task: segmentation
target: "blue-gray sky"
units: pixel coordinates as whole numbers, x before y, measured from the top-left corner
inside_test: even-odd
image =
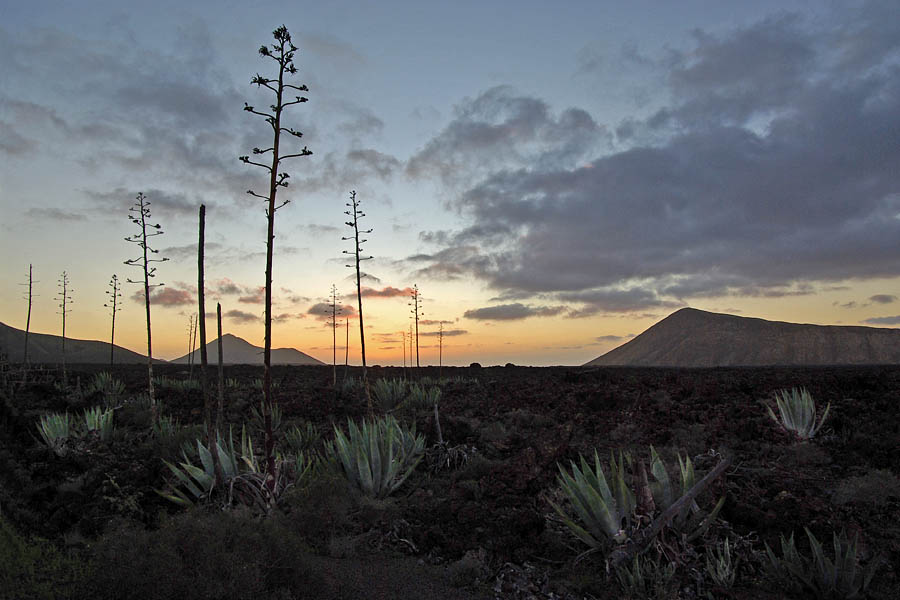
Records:
[[[315,155],[291,165],[290,204],[277,214],[275,342],[329,358],[331,337],[318,314],[333,281],[350,305],[343,208],[351,188],[359,191],[370,227],[367,309],[376,361],[399,364],[408,316],[405,291],[417,282],[425,300],[424,334],[445,322],[448,363],[572,364],[587,361],[682,306],[794,321],[892,326],[899,323],[900,215],[900,5],[896,2],[568,2],[557,6],[535,2],[265,2],[50,2],[3,3],[0,35],[0,202],[3,253],[0,321],[22,327],[26,313],[20,285],[31,262],[39,282],[33,329],[57,333],[56,279],[65,268],[75,289],[69,335],[105,337],[104,289],[111,274],[138,276],[122,264],[134,251],[121,238],[134,232],[125,215],[138,191],[146,193],[165,232],[155,244],[170,261],[159,267],[166,288],[154,308],[159,354],[169,359],[186,351],[187,322],[195,297],[196,211],[202,201],[208,206],[208,279],[212,296],[222,301],[228,329],[260,344],[265,220],[260,204],[244,192],[266,186],[260,172],[236,160],[255,146],[266,147],[265,125],[242,110],[244,101],[265,107],[270,101],[248,82],[272,66],[255,52],[284,23],[298,46],[296,82],[309,85],[308,102],[291,111],[289,120]],[[141,308],[128,287],[120,343],[141,350]],[[419,342],[435,355],[435,337]]]

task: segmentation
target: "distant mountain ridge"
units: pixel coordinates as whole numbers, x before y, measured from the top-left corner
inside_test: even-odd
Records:
[[[709,312],[685,307],[673,313],[628,342],[585,364],[585,366],[652,366],[697,367],[734,366],[900,364],[900,329],[856,326],[829,326],[783,322]]]
[[[255,346],[241,338],[230,334],[224,334],[222,338],[223,348],[223,364],[263,364],[263,348]],[[280,348],[271,350],[271,365],[323,365],[324,363],[294,348]],[[218,339],[206,343],[208,364],[216,364],[218,360]],[[200,348],[191,353],[170,361],[177,364],[187,364],[192,353],[195,364],[200,364]]]
[[[108,364],[110,359],[110,343],[101,341],[73,339],[66,337],[66,363],[95,363]],[[39,364],[43,363],[50,364],[62,363],[62,336],[30,332],[28,336],[28,358],[30,363]],[[6,354],[9,362],[20,363],[24,360],[24,348],[25,332],[0,322],[0,353]],[[125,364],[146,363],[146,356],[116,345],[113,351],[113,359],[116,364]]]

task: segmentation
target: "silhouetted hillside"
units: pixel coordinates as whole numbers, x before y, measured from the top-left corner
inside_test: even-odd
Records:
[[[71,364],[80,363],[110,363],[110,343],[101,341],[73,339],[66,337],[66,362]],[[54,364],[62,362],[62,340],[60,336],[30,332],[28,337],[29,343],[28,357],[30,363],[41,363]],[[0,353],[5,353],[10,362],[18,363],[23,361],[25,332],[7,325],[0,323]],[[121,364],[146,363],[146,356],[115,345],[114,350],[114,363]]]
[[[223,364],[263,364],[263,348],[254,346],[242,338],[229,334],[224,334],[222,338],[223,346]],[[294,348],[271,349],[271,364],[290,365],[320,365],[324,363]],[[218,360],[218,344],[216,339],[206,344],[209,364],[216,364]],[[187,364],[189,354],[170,361],[174,363]],[[193,352],[195,364],[200,364],[200,350],[198,349]]]
[[[630,341],[589,362],[585,366],[661,366],[694,367],[790,365],[900,364],[900,330],[857,326],[828,326],[771,321],[684,308],[670,315]]]

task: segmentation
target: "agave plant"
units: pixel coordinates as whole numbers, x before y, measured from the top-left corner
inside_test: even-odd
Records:
[[[184,460],[177,465],[163,461],[176,478],[176,485],[172,485],[172,493],[157,492],[164,497],[182,506],[192,506],[196,501],[209,498],[213,491],[215,480],[215,471],[211,452],[207,446],[197,439],[196,444],[197,455],[201,464],[197,466],[193,464],[187,452],[183,451],[182,456]],[[226,441],[218,434],[216,444],[225,484],[243,472],[257,473],[261,470],[253,452],[252,442],[242,427],[240,454],[236,451],[231,430]]]
[[[385,412],[393,410],[403,402],[407,394],[407,385],[405,381],[401,379],[393,379],[381,378],[376,381],[372,387],[372,393],[380,408]]]
[[[170,438],[174,436],[180,425],[178,420],[168,415],[159,415],[158,419],[152,424],[152,430],[155,437],[160,438]]]
[[[415,409],[432,409],[439,401],[442,393],[440,388],[436,386],[428,387],[424,385],[412,384],[410,390],[408,401]]]
[[[85,410],[84,416],[85,428],[85,432],[96,432],[103,441],[108,440],[114,428],[113,415],[113,409],[108,409],[101,411],[100,407],[93,407]]]
[[[610,478],[609,483],[602,469],[598,453],[594,451],[594,466],[592,470],[582,454],[580,458],[580,466],[571,461],[571,475],[564,467],[557,465],[560,472],[558,479],[564,494],[570,502],[582,525],[577,523],[560,506],[552,502],[550,504],[573,533],[593,550],[604,548],[609,542],[624,543],[628,536],[626,530],[631,523],[632,513],[636,505],[635,495],[625,482],[625,468],[623,455],[620,451],[618,461],[611,453],[609,466]]]
[[[265,418],[262,412],[262,403],[260,403],[260,408],[254,407],[251,408],[251,425],[256,432],[265,432]],[[282,425],[282,420],[283,414],[282,410],[278,404],[273,404],[271,414],[271,423],[272,431],[275,432],[279,431]]]
[[[766,405],[767,411],[771,418],[782,425],[786,430],[794,432],[800,439],[805,440],[812,439],[822,426],[829,415],[830,402],[827,406],[820,420],[816,423],[816,405],[806,388],[794,388],[789,391],[783,390],[776,392],[775,399],[780,415],[780,420],[770,406]]]
[[[66,452],[66,443],[70,435],[70,421],[68,413],[51,413],[53,414],[41,416],[39,424],[37,426],[39,432],[47,447],[59,456],[63,456]]]
[[[108,371],[103,371],[94,375],[91,383],[88,389],[88,393],[98,392],[103,395],[107,406],[115,404],[125,391],[124,383],[120,380],[114,377]]]
[[[423,436],[416,434],[415,427],[408,429],[402,425],[393,416],[389,415],[372,421],[363,421],[361,427],[348,420],[348,431],[346,435],[335,426],[335,439],[326,445],[325,450],[328,458],[336,461],[349,482],[367,496],[377,498],[384,498],[399,488],[422,460],[425,440]]]
[[[766,543],[765,548],[769,560],[768,571],[770,578],[789,589],[798,590],[805,589],[813,592],[817,597],[838,600],[847,600],[859,597],[868,587],[880,563],[880,559],[874,559],[865,571],[860,570],[857,561],[857,547],[858,533],[852,540],[848,539],[844,530],[833,534],[834,557],[833,561],[826,557],[821,544],[808,529],[804,528],[808,537],[813,554],[812,559],[807,559],[796,550],[793,534],[787,540],[781,535],[782,558],[778,558]]]
[[[740,561],[740,558],[733,559],[730,544],[727,537],[722,546],[716,546],[714,551],[712,548],[707,548],[706,564],[708,573],[715,584],[720,587],[727,589],[732,587],[735,581],[737,572],[737,567]]]
[[[690,490],[696,483],[695,471],[690,457],[682,458],[680,454],[677,456],[680,476],[678,486],[673,485],[669,476],[666,466],[653,446],[650,446],[651,456],[650,469],[655,481],[650,484],[651,491],[654,502],[658,508],[665,510]],[[692,541],[704,534],[718,515],[724,504],[725,499],[723,495],[709,513],[702,511],[697,502],[693,501],[687,505],[673,518],[671,525],[678,532],[686,536],[687,541]]]
[[[287,454],[309,453],[315,449],[321,437],[317,429],[313,423],[307,422],[304,427],[295,425],[285,430],[283,437],[284,446]]]

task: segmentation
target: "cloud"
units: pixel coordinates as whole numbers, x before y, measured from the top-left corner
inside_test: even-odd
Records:
[[[260,286],[252,290],[248,290],[250,293],[237,299],[239,303],[254,304],[263,304],[265,299],[265,286]]]
[[[608,135],[585,110],[570,107],[556,116],[552,115],[548,104],[542,100],[518,94],[510,86],[498,86],[485,91],[475,98],[467,98],[455,107],[455,118],[406,163],[406,173],[415,178],[438,176],[445,184],[456,185],[485,170],[527,165],[543,168],[557,168],[569,165],[608,142]]]
[[[371,298],[379,297],[383,298],[402,297],[409,297],[413,290],[409,288],[400,289],[389,286],[387,286],[381,289],[376,289],[368,287],[361,287],[361,295],[364,297],[373,297]]]
[[[161,223],[164,231],[167,225],[159,217],[188,217],[197,218],[199,207],[202,202],[189,199],[187,195],[179,192],[171,193],[155,188],[142,190],[151,211],[151,223]],[[112,209],[121,210],[125,213],[135,205],[135,200],[137,193],[133,190],[119,187],[109,191],[82,190],[87,196],[93,200],[98,210],[105,213]],[[177,247],[182,250],[193,248],[193,256],[196,256],[197,244]],[[212,246],[207,243],[207,248]]]
[[[869,297],[869,301],[880,304],[887,304],[892,303],[897,301],[897,295],[881,294],[877,294]]]
[[[451,324],[455,322],[451,320],[440,320],[424,319],[420,319],[419,322],[420,325],[428,326],[430,325]]]
[[[297,186],[308,192],[323,192],[346,195],[351,188],[358,190],[358,201],[370,197],[372,193],[368,186],[369,181],[390,182],[402,166],[401,162],[394,156],[372,149],[352,149],[344,152],[332,151],[312,160],[311,175],[306,177],[297,176]]]
[[[579,128],[562,117],[552,117],[541,99],[516,95],[507,88],[493,89],[459,106],[454,120],[409,161],[408,169],[414,176],[439,176],[455,210],[470,224],[458,231],[422,232],[420,239],[438,248],[407,257],[402,264],[415,276],[482,280],[499,296],[569,303],[570,316],[677,308],[691,298],[744,297],[774,298],[815,294],[826,285],[848,279],[861,280],[899,276],[900,221],[900,146],[895,135],[900,109],[900,4],[874,4],[838,15],[831,24],[782,14],[715,35],[698,30],[690,46],[659,59],[669,73],[660,97],[665,105],[647,118],[634,120],[631,141],[610,151],[606,134],[588,114],[578,118]],[[870,28],[882,33],[870,42]]]
[[[606,335],[602,336],[599,336],[594,339],[598,342],[618,342],[625,338],[621,336],[615,335]]]
[[[86,215],[69,211],[65,211],[59,208],[51,207],[46,208],[30,208],[24,213],[28,217],[39,220],[66,221],[82,221],[86,220]]]
[[[255,314],[235,309],[226,311],[223,316],[239,323],[246,323],[260,321],[261,317]]]
[[[519,303],[515,303],[468,310],[464,312],[464,318],[476,320],[519,320],[531,317],[540,316],[555,316],[565,311],[565,307],[560,306],[554,307],[532,307]]]
[[[900,325],[900,315],[895,316],[875,317],[863,320],[862,322],[872,325]]]
[[[330,303],[320,302],[309,307],[305,314],[314,316],[317,320],[330,322],[332,315],[332,307]],[[347,304],[338,304],[338,315],[339,320],[343,318],[354,318],[357,313],[355,306]]]
[[[305,319],[306,315],[302,313],[281,313],[272,317],[273,322],[285,322],[293,320],[301,319]]]
[[[151,288],[150,294],[151,306],[167,306],[165,307],[190,305],[195,303],[195,299],[189,291],[172,287],[164,287]],[[136,302],[144,304],[144,291],[140,290],[131,295],[131,299]]]
[[[460,329],[453,329],[451,330],[444,330],[442,334],[438,331],[420,332],[419,335],[421,337],[438,337],[442,335],[445,337],[452,337],[464,335],[470,333],[466,330]]]

